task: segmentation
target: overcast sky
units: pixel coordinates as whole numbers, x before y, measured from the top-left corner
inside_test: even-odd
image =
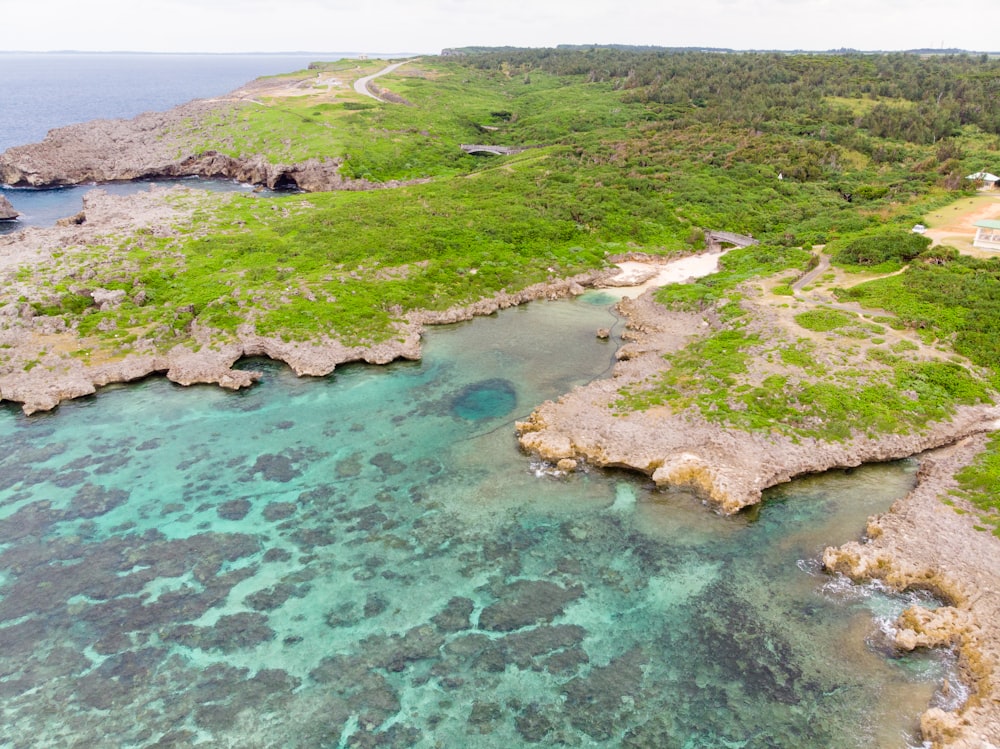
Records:
[[[0,0],[4,32],[0,50],[50,50],[200,52],[305,51],[438,53],[444,47],[477,45],[552,46],[559,44],[619,43],[668,46],[707,46],[743,49],[791,49],[822,50],[846,47],[868,50],[954,47],[976,51],[1000,51],[1000,0],[377,0]]]

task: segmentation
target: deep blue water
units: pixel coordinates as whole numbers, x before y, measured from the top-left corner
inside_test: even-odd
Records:
[[[265,374],[256,387],[238,394],[211,387],[180,388],[158,378],[116,387],[29,418],[8,405],[0,409],[0,743],[13,747],[512,747],[535,746],[785,749],[899,749],[913,744],[919,714],[930,701],[949,706],[937,687],[954,666],[946,654],[897,657],[886,647],[886,623],[911,600],[825,576],[818,563],[823,547],[859,537],[868,515],[884,511],[913,484],[914,464],[904,462],[812,477],[771,490],[759,511],[730,518],[718,517],[687,492],[659,492],[637,475],[594,470],[563,476],[519,453],[512,426],[539,402],[609,373],[619,330],[607,297],[591,293],[577,300],[536,304],[427,333],[424,360],[381,367],[345,366],[326,378],[298,378],[272,361],[244,362]],[[599,341],[593,331],[610,325],[612,341]]]

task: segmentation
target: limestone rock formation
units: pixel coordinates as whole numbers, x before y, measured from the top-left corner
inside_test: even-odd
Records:
[[[933,610],[918,606],[911,606],[900,615],[895,623],[897,628],[894,638],[896,646],[902,650],[911,651],[920,648],[932,648],[952,645],[960,641],[973,626],[968,614],[952,606],[944,606]]]
[[[90,294],[96,306],[101,310],[107,310],[119,306],[125,298],[126,294],[124,290],[109,290],[100,288],[92,290]]]
[[[195,192],[176,187],[170,190],[153,190],[129,196],[113,196],[101,190],[90,191],[84,198],[83,211],[73,219],[50,229],[29,228],[15,236],[0,237],[0,280],[5,282],[12,300],[0,306],[0,341],[6,345],[7,360],[0,369],[0,400],[20,402],[26,414],[55,408],[62,400],[91,394],[105,384],[131,381],[156,372],[179,384],[212,383],[231,389],[247,388],[259,378],[259,373],[232,368],[241,357],[262,356],[285,362],[298,376],[326,376],[342,363],[360,361],[381,365],[397,359],[420,359],[420,338],[424,325],[466,320],[537,299],[552,299],[578,294],[608,274],[602,270],[539,284],[514,292],[502,292],[464,307],[441,311],[416,311],[408,314],[391,339],[377,344],[350,346],[332,338],[305,343],[257,335],[252,325],[245,325],[225,344],[214,339],[217,333],[194,324],[191,331],[195,346],[179,345],[166,352],[158,352],[153,342],[138,335],[126,357],[97,355],[93,359],[72,355],[74,331],[62,317],[40,314],[31,303],[11,301],[25,294],[35,303],[45,302],[31,282],[20,278],[21,269],[47,266],[68,247],[83,247],[103,241],[108,234],[139,231],[168,237],[180,216],[196,209]],[[91,297],[95,309],[109,310],[126,302],[126,291],[84,285],[88,277],[83,269],[73,292]],[[130,299],[137,305],[147,301],[141,288]],[[58,336],[58,346],[44,343]]]
[[[0,183],[20,187],[50,187],[79,184],[196,176],[205,178],[226,179],[263,186],[270,189],[295,189],[310,192],[340,190],[370,190],[396,187],[404,183],[396,181],[377,183],[346,178],[340,174],[341,158],[312,159],[296,164],[273,164],[262,156],[233,157],[188,141],[189,124],[241,105],[234,102],[194,101],[165,112],[144,113],[131,120],[97,120],[51,130],[42,142],[14,147],[0,154]]]
[[[987,530],[977,529],[978,513],[955,494],[955,473],[985,448],[986,436],[981,434],[922,457],[917,487],[888,511],[870,520],[865,540],[825,550],[823,559],[826,569],[862,581],[877,579],[897,590],[929,590],[951,605],[933,609],[911,606],[897,620],[896,646],[902,649],[943,646],[957,648],[962,678],[973,691],[964,705],[954,712],[932,707],[921,717],[922,738],[932,746],[953,749],[996,749],[1000,744],[1000,602],[994,593],[1000,574],[1000,540]]]
[[[5,196],[0,195],[0,221],[7,221],[17,219],[19,214],[10,202]]]

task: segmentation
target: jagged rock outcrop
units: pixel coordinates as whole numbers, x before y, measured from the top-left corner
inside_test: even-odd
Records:
[[[922,457],[917,486],[884,514],[871,518],[864,540],[826,549],[822,558],[827,569],[858,581],[879,580],[897,590],[915,589],[932,591],[949,605],[932,610],[920,607],[907,608],[896,622],[895,642],[902,651],[922,647],[950,646],[958,649],[963,680],[973,688],[967,703],[953,712],[931,707],[920,719],[923,738],[936,748],[963,749],[996,749],[1000,744],[1000,598],[995,593],[1000,576],[1000,540],[987,529],[978,527],[978,512],[953,493],[957,486],[954,474],[984,449],[987,437],[978,434],[955,445]]]
[[[230,340],[219,342],[217,332],[193,323],[190,340],[163,353],[140,334],[131,344],[129,355],[100,353],[92,358],[69,355],[79,344],[75,332],[61,316],[41,315],[31,303],[16,301],[22,296],[36,302],[45,302],[29,276],[20,273],[21,268],[48,268],[71,247],[83,247],[104,242],[107,235],[128,232],[168,236],[184,211],[193,211],[199,203],[195,192],[177,188],[167,191],[151,191],[125,197],[111,195],[98,190],[86,194],[82,214],[52,229],[29,228],[16,236],[0,237],[0,278],[7,293],[0,303],[0,342],[4,347],[4,358],[0,365],[0,400],[19,401],[26,413],[53,409],[63,400],[92,394],[105,384],[131,381],[159,372],[178,384],[213,383],[232,390],[249,386],[259,378],[259,373],[232,368],[243,357],[263,356],[284,362],[300,376],[326,376],[343,362],[387,363],[397,359],[417,359],[421,356],[420,337],[425,325],[462,321],[537,299],[552,299],[583,293],[584,287],[601,280],[614,271],[597,271],[566,279],[555,279],[513,292],[503,291],[469,305],[442,311],[414,311],[399,325],[393,337],[383,342],[351,346],[333,338],[302,343],[258,335],[251,324],[242,324]],[[95,309],[107,310],[126,302],[125,291],[85,285],[86,269],[81,269],[76,293],[89,296]]]
[[[6,197],[0,194],[0,221],[10,221],[18,218],[19,214],[14,207]]]

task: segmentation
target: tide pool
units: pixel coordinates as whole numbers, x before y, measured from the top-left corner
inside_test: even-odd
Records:
[[[127,182],[105,183],[98,185],[83,185],[46,189],[0,187],[0,195],[5,196],[19,213],[18,220],[0,222],[0,236],[13,233],[29,227],[53,227],[59,219],[73,216],[83,209],[83,197],[92,190],[99,189],[114,195],[131,195],[157,187],[166,188],[180,186],[212,192],[254,192],[254,186],[226,180],[213,180],[193,178],[171,180],[139,180]],[[274,193],[267,191],[261,191],[266,196]]]
[[[598,470],[559,476],[519,452],[512,426],[537,404],[610,372],[619,328],[604,295],[589,293],[580,299],[531,305],[427,333],[424,360],[379,367],[346,365],[328,378],[296,378],[277,362],[247,361],[265,375],[255,388],[235,394],[210,387],[181,388],[158,378],[118,387],[28,419],[9,406],[0,420],[0,702],[4,714],[0,743],[11,746],[429,747],[903,747],[912,744],[921,710],[959,698],[937,689],[951,667],[946,655],[894,657],[885,645],[884,625],[907,601],[833,579],[818,570],[822,548],[858,537],[868,515],[885,510],[912,485],[915,466],[905,462],[813,477],[772,490],[760,510],[731,518],[717,516],[687,492],[659,492],[640,476]],[[597,340],[595,330],[612,327],[612,341]]]

